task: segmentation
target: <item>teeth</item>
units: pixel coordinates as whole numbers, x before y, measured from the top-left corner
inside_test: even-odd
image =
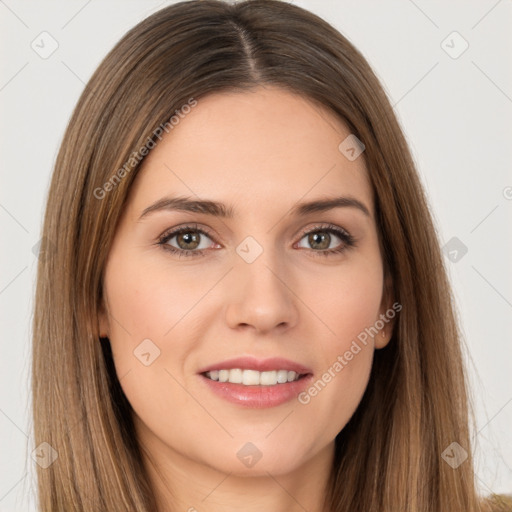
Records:
[[[238,369],[234,369],[232,370],[224,370],[228,373],[229,377],[229,382],[234,383],[242,383],[243,381],[243,374],[242,370]]]
[[[262,372],[260,376],[259,377],[259,381],[260,385],[274,385],[278,382],[277,379],[277,371],[265,371],[267,372]]]
[[[208,372],[205,375],[212,380],[223,382],[228,382],[238,384],[242,384],[250,386],[255,385],[271,386],[280,383],[292,382],[299,379],[300,375],[294,371],[280,370],[267,371],[261,372],[254,370],[242,370],[237,368],[235,369],[230,369],[216,370]]]
[[[287,382],[288,376],[288,372],[285,370],[279,370],[277,373],[277,382],[279,383],[283,383]]]
[[[244,370],[242,373],[243,378],[242,379],[242,383],[245,385],[259,385],[260,383],[260,372],[253,370]],[[231,379],[231,372],[234,370],[229,370],[230,377]]]

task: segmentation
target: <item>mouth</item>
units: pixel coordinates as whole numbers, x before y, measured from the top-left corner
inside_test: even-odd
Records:
[[[313,372],[305,366],[282,358],[275,358],[260,360],[250,357],[245,357],[228,360],[202,369],[198,373],[202,380],[215,395],[229,402],[243,407],[256,408],[264,408],[277,406],[296,398],[298,394],[306,388],[313,378]]]

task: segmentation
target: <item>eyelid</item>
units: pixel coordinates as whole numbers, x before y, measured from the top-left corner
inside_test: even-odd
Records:
[[[209,228],[203,227],[196,223],[189,223],[182,226],[178,226],[174,228],[170,228],[163,232],[158,238],[160,240],[171,234],[178,234],[182,231],[188,230],[195,230],[204,234],[215,240]],[[330,229],[342,231],[347,235],[352,236],[351,233],[344,228],[328,222],[320,222],[312,226],[301,229],[295,236],[300,236],[301,238],[309,233],[318,229]]]
[[[319,230],[328,230],[339,231],[343,232],[346,236],[352,237],[352,235],[344,228],[328,222],[321,222],[311,226],[300,230],[297,236],[301,238],[310,233]]]
[[[166,229],[158,238],[162,238],[169,234],[179,232],[187,229],[201,231],[206,233],[210,236],[210,228],[204,227],[198,223],[193,222],[191,223],[186,223],[182,225],[174,226],[176,227]]]

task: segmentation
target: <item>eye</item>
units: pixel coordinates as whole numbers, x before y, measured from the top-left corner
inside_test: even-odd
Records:
[[[204,229],[200,228],[196,225],[188,225],[173,229],[163,234],[157,243],[164,249],[178,256],[204,256],[206,253],[206,249],[212,248],[212,244],[202,239],[208,239],[213,240],[212,236]],[[312,229],[303,233],[301,239],[306,239],[306,243],[310,245],[310,252],[315,255],[328,256],[341,253],[356,245],[355,239],[344,229],[334,225],[333,224],[316,226]],[[337,240],[341,241],[333,249],[331,244]],[[299,243],[298,247],[307,248],[303,246]]]
[[[180,256],[199,256],[204,255],[203,250],[207,249],[213,245],[203,242],[202,238],[210,238],[209,234],[204,230],[195,226],[184,226],[165,233],[164,233],[157,243],[165,249]],[[175,245],[169,243],[175,238]]]
[[[306,239],[306,243],[311,247],[315,255],[329,256],[329,255],[341,253],[350,248],[355,246],[355,239],[345,230],[332,224],[325,226],[315,226],[315,228],[304,233],[301,239]],[[341,241],[341,244],[338,243],[333,249],[330,244],[337,239]]]

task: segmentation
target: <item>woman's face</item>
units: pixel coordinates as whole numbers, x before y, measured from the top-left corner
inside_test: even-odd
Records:
[[[139,440],[162,465],[180,461],[181,467],[212,468],[231,474],[278,475],[296,470],[314,458],[331,454],[335,437],[353,415],[367,386],[374,350],[388,343],[392,322],[385,325],[386,337],[368,335],[391,305],[383,300],[384,283],[372,195],[363,156],[357,157],[358,147],[346,139],[351,131],[331,114],[302,97],[273,87],[238,93],[221,93],[202,98],[148,155],[131,191],[109,255],[104,277],[105,308],[100,318],[100,334],[110,339],[117,375],[135,414],[134,419]],[[343,197],[360,202],[327,208],[306,204]],[[208,202],[207,206],[185,206],[187,201]]]

